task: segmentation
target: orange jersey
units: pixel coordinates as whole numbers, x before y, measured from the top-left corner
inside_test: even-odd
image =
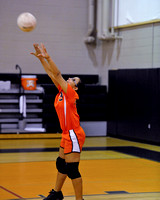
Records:
[[[54,104],[59,120],[62,131],[69,130],[76,128],[80,126],[80,118],[77,112],[76,101],[79,97],[76,91],[68,84],[67,93],[64,93],[64,92],[60,86],[59,84],[58,88],[59,92],[56,96]]]

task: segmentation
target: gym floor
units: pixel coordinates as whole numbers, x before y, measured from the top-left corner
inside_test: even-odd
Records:
[[[85,200],[118,200],[122,199],[125,200],[160,200],[160,150],[159,146],[135,142],[109,137],[87,137],[85,143],[81,157],[80,170],[83,180],[83,191]],[[11,134],[0,135],[0,200],[39,200],[43,199],[54,186],[57,170],[56,171],[55,161],[58,155],[58,151],[61,135],[59,134],[21,134],[17,135]],[[69,178],[67,179],[63,187],[64,200],[71,200],[75,199],[72,184]]]

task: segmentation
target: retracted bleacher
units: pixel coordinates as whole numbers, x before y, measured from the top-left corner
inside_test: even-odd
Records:
[[[76,76],[80,77],[82,82],[85,86],[80,95],[80,99],[77,104],[78,112],[80,116],[81,125],[85,129],[86,135],[91,136],[102,136],[107,134],[107,90],[106,86],[99,84],[99,75],[85,75],[73,74],[67,75],[63,75],[64,79],[69,79],[67,78]],[[38,113],[28,113],[28,123],[32,124],[30,123],[34,119],[38,121],[33,123],[41,124],[40,126],[44,128],[47,133],[57,133],[61,132],[58,119],[56,112],[54,108],[54,100],[56,95],[58,91],[57,89],[50,79],[47,74],[31,74],[37,76],[37,85],[43,88],[45,92],[30,91],[28,97],[34,96],[34,100],[31,104],[31,100],[28,99],[28,104],[27,109],[39,109]],[[11,93],[7,98],[9,98],[10,104],[5,103],[5,106],[11,106],[17,110],[17,112],[12,118],[14,122],[8,123],[5,125],[2,123],[5,117],[0,111],[0,116],[1,134],[2,132],[2,127],[5,127],[5,134],[12,128],[17,128],[18,121],[18,99],[13,101],[10,98]],[[0,80],[10,80],[12,84],[17,88],[17,97],[18,95],[18,89],[19,79],[18,74],[0,74]],[[6,115],[8,119],[11,119],[11,111]],[[0,103],[0,109],[3,110],[4,108],[4,103]],[[2,100],[2,93],[0,93],[1,98]],[[7,124],[8,124],[8,131],[7,128]],[[37,92],[37,94],[33,93]]]

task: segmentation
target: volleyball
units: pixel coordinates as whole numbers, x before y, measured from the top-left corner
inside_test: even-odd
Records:
[[[25,32],[29,32],[34,30],[36,26],[37,22],[36,18],[35,17],[35,16],[28,12],[23,12],[25,13],[21,13],[18,17],[17,20],[17,24],[20,29]]]

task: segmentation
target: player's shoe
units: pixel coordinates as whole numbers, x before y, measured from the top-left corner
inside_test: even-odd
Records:
[[[57,192],[52,189],[49,193],[49,195],[44,199],[42,200],[62,200],[64,198],[62,192],[61,191]]]

